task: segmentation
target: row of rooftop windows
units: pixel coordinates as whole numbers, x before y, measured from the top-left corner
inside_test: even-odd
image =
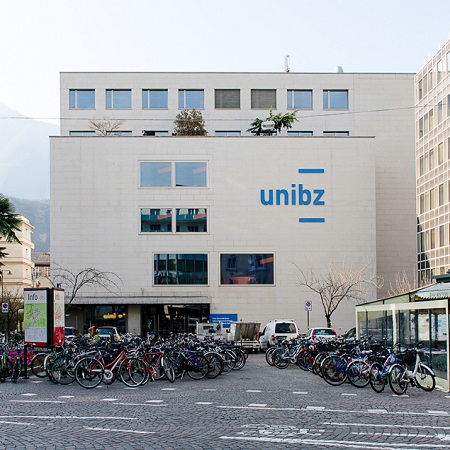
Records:
[[[238,137],[242,135],[241,130],[216,130],[213,136],[224,137]],[[167,130],[142,130],[142,136],[152,136],[159,137],[172,136],[172,134]],[[69,136],[78,137],[94,137],[98,135],[94,130],[75,130],[73,131],[69,131]],[[286,132],[288,137],[313,137],[313,131],[302,131],[290,130]],[[329,137],[349,137],[349,131],[323,131],[322,136]],[[130,130],[116,130],[108,133],[108,136],[120,136],[129,137],[133,136],[133,132]],[[276,131],[271,136],[277,136]]]
[[[169,89],[141,89],[142,109],[167,109],[169,102]],[[69,109],[96,109],[96,89],[69,89]],[[241,109],[241,89],[214,89],[214,101],[215,109]],[[132,89],[106,89],[105,94],[106,109],[132,109]],[[325,89],[322,92],[323,110],[347,110],[349,106],[348,90]],[[178,109],[204,109],[205,90],[201,89],[178,89]],[[287,91],[287,109],[313,110],[313,89],[292,89]],[[277,89],[251,89],[251,109],[277,109]]]

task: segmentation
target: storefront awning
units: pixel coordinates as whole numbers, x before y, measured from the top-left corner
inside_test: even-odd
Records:
[[[421,299],[443,299],[450,298],[450,283],[437,283],[422,289],[416,292],[415,297]]]
[[[204,296],[183,296],[177,297],[173,296],[161,297],[153,296],[155,297],[147,296],[134,296],[124,297],[120,296],[98,297],[84,297],[80,296],[75,298],[72,303],[72,305],[81,305],[114,304],[116,305],[120,304],[124,305],[131,304],[202,304],[211,304],[211,298]]]

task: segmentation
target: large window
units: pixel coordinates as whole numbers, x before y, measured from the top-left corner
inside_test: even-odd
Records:
[[[107,89],[106,92],[106,109],[131,109],[131,89]]]
[[[323,110],[343,110],[348,109],[348,90],[323,90]]]
[[[142,89],[142,109],[168,109],[168,90],[156,89],[158,90],[146,89]]]
[[[202,90],[184,89],[180,89],[178,93],[178,98],[179,108],[184,109],[204,109],[204,91]]]
[[[172,232],[183,233],[207,233],[207,208],[177,208],[163,207],[159,208],[153,207],[151,208],[141,208],[141,233],[159,233],[164,232],[168,233]],[[174,210],[176,210],[176,214],[172,215]]]
[[[208,254],[154,254],[154,285],[188,285],[199,284],[204,285],[208,284]]]
[[[215,109],[240,109],[240,89],[215,89]]]
[[[206,177],[206,162],[175,162],[175,182],[176,186],[206,186],[207,182]]]
[[[287,109],[312,109],[312,90],[287,90]]]
[[[276,89],[251,89],[251,109],[277,109],[276,94]]]
[[[207,184],[207,166],[206,162],[140,162],[140,187],[171,187],[175,186],[180,187],[205,187]]]
[[[344,137],[349,136],[349,132],[347,131],[324,131],[323,134],[323,136],[329,136],[340,137]]]
[[[227,285],[233,284],[246,285],[254,285],[259,284],[274,285],[274,253],[264,254],[257,254],[247,253],[245,254],[220,254],[220,284]]]
[[[91,89],[87,90],[74,89],[69,91],[69,107],[72,109],[95,109],[95,90]]]
[[[168,187],[172,186],[172,166],[171,162],[140,162],[140,186],[143,187],[159,186],[161,187],[165,186]]]

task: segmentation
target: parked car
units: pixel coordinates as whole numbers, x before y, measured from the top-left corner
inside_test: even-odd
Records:
[[[305,336],[314,339],[320,338],[321,339],[332,339],[338,336],[335,330],[331,328],[319,327],[309,328],[307,335]]]
[[[71,340],[69,339],[73,339],[76,337],[81,336],[81,333],[75,327],[67,326],[65,328],[65,338]]]
[[[295,339],[298,335],[298,328],[294,320],[290,319],[273,319],[268,322],[259,336],[259,341],[261,345],[261,349],[264,350],[271,346],[275,345],[278,340],[291,339]]]
[[[119,341],[122,339],[119,332],[117,328],[113,326],[99,326],[97,327],[91,327],[90,334],[90,336],[95,338],[96,337],[109,339],[113,341]]]
[[[355,339],[356,337],[356,327],[354,327],[350,329],[345,333],[341,336],[344,340],[351,339]]]

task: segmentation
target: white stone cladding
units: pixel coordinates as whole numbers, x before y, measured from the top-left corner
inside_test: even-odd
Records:
[[[51,138],[51,261],[78,269],[92,266],[119,273],[124,282],[121,296],[113,301],[125,303],[144,302],[162,303],[166,297],[173,299],[205,298],[211,305],[211,313],[238,313],[241,319],[265,321],[277,317],[294,317],[302,331],[306,331],[304,300],[314,300],[311,325],[325,325],[319,298],[297,286],[292,261],[320,272],[326,272],[330,260],[360,265],[369,261],[374,272],[385,279],[384,288],[368,290],[367,300],[385,296],[396,274],[404,271],[414,278],[416,237],[414,151],[413,74],[177,73],[62,73],[61,78],[61,137]],[[251,109],[250,89],[277,89],[277,112],[287,112],[287,89],[312,89],[313,109],[300,111],[292,130],[313,132],[313,137],[287,137],[285,130],[278,137],[253,137],[246,131],[255,117],[265,118],[269,111]],[[139,188],[139,161],[164,161],[207,161],[208,184],[206,188]],[[228,253],[275,253],[275,284],[271,286],[219,286],[219,254]],[[208,253],[209,281],[208,286],[153,286],[153,253]],[[208,233],[170,234],[152,233],[140,234],[140,207],[208,207]],[[177,89],[204,89],[204,116],[209,137],[141,137],[143,129],[172,131],[174,117],[179,113]],[[259,197],[260,189],[289,189],[294,182],[325,189],[325,206],[262,206]],[[87,131],[92,118],[124,119],[122,129],[132,131],[132,137],[68,137],[70,131]],[[349,92],[349,110],[327,111],[322,108],[322,89],[343,89]],[[105,110],[105,89],[132,89],[132,109],[123,110]],[[96,104],[93,110],[69,109],[69,89],[96,89]],[[141,89],[168,89],[168,109],[142,110]],[[241,89],[241,109],[214,109],[214,89]],[[333,315],[333,323],[341,332],[355,323],[353,304],[346,304]],[[298,223],[303,211],[325,217],[325,223]],[[240,130],[243,137],[213,137],[216,130]],[[321,167],[325,174],[298,174],[299,167]],[[350,137],[323,137],[323,131],[348,131]],[[82,295],[93,297],[97,293],[84,291]]]

